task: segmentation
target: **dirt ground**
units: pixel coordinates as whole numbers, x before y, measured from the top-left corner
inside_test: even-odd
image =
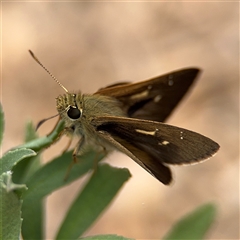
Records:
[[[56,114],[55,98],[64,91],[33,61],[28,52],[28,48],[32,50],[60,81],[70,90],[92,93],[101,87],[122,80],[141,81],[179,68],[195,66],[203,70],[198,82],[171,117],[167,123],[186,128],[206,135],[219,143],[222,147],[216,156],[203,163],[189,166],[173,167],[174,181],[172,185],[167,187],[160,183],[127,157],[120,153],[111,154],[107,160],[112,166],[128,167],[133,177],[123,188],[109,208],[85,235],[91,235],[112,233],[138,239],[161,239],[176,220],[203,203],[216,202],[218,209],[217,219],[206,239],[239,239],[239,2],[98,2],[2,2],[2,57],[1,100],[4,109],[6,122],[4,142],[2,152],[21,143],[24,135],[24,125],[28,119],[36,124],[39,120]],[[69,205],[86,179],[84,179],[53,193],[47,200],[47,239],[52,239]],[[66,138],[46,151],[44,158],[45,163],[60,153],[66,144]],[[53,119],[44,124],[38,131],[41,136],[50,132],[57,119]]]

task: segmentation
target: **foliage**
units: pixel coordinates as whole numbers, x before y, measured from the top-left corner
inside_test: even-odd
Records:
[[[25,239],[45,239],[44,232],[44,198],[58,189],[71,183],[84,175],[90,171],[94,165],[95,161],[100,161],[104,156],[91,151],[86,152],[81,158],[81,163],[74,165],[68,178],[65,180],[66,171],[72,162],[72,152],[67,152],[49,162],[43,165],[40,159],[41,152],[55,141],[56,141],[64,126],[61,120],[54,129],[48,136],[40,138],[36,135],[35,131],[31,123],[27,124],[25,140],[26,143],[5,153],[1,158],[0,181],[1,196],[0,201],[0,239],[19,239],[20,235]],[[114,198],[123,185],[131,176],[128,170],[112,167],[107,164],[99,163],[97,170],[91,176],[70,207],[59,229],[55,239],[77,239],[96,221],[100,214],[104,211]],[[202,239],[212,223],[215,215],[215,207],[211,204],[207,204],[194,211],[194,212],[180,220],[166,236],[164,240],[177,239]],[[100,235],[82,238],[86,240],[127,240],[127,238],[115,235]],[[2,141],[4,129],[4,115],[0,104],[0,145]]]

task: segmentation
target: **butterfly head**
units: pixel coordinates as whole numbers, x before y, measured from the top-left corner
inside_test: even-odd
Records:
[[[78,94],[72,93],[66,93],[66,94],[58,96],[56,99],[56,106],[60,116],[62,117],[60,118],[67,118],[73,121],[80,119],[82,115],[83,106],[82,97],[81,93],[76,93]]]

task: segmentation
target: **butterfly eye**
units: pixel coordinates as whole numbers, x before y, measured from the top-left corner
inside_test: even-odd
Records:
[[[81,114],[81,111],[77,108],[72,107],[70,106],[69,110],[67,112],[68,117],[72,119],[76,119],[80,118]]]

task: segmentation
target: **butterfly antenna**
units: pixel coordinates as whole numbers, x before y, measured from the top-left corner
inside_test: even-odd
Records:
[[[31,50],[29,50],[30,53],[34,60],[48,73],[55,81],[57,83],[61,86],[59,87],[62,87],[66,93],[70,93],[68,91],[59,81],[45,66],[41,63]]]

